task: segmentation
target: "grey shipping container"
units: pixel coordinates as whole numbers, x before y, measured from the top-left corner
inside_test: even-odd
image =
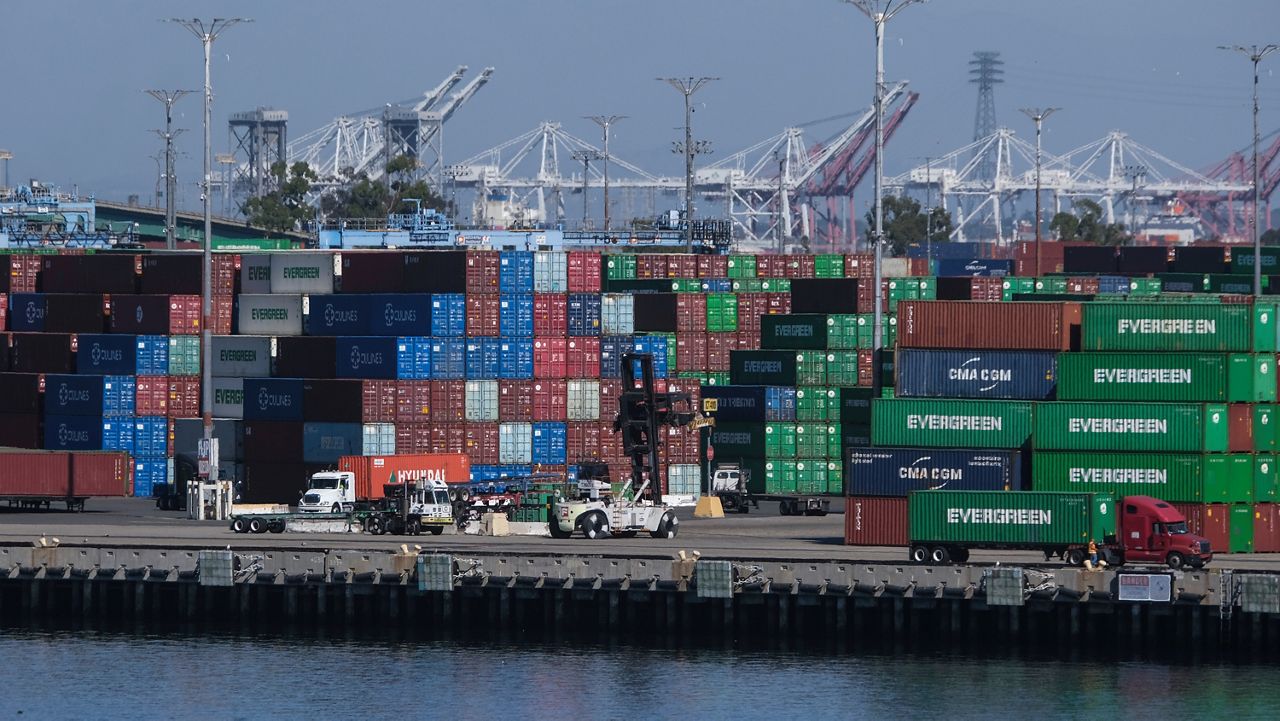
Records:
[[[214,416],[236,419],[242,419],[244,414],[244,378],[228,378],[214,377],[213,382],[213,412]]]
[[[240,282],[240,292],[248,294],[269,294],[271,290],[271,257],[266,254],[246,254],[241,256]]]
[[[1051,398],[1056,387],[1056,353],[1027,351],[933,350],[902,349],[897,352],[895,393],[902,397],[974,398],[1037,400]]]
[[[264,377],[271,375],[271,351],[272,339],[267,336],[245,336],[212,336],[212,376],[225,378]]]
[[[289,252],[270,255],[271,269],[271,293],[309,293],[328,294],[334,292],[334,255],[325,253],[309,253]]]
[[[238,311],[238,333],[244,335],[273,335],[296,336],[302,334],[302,295],[241,294],[237,297]]]
[[[1017,451],[918,449],[858,448],[848,450],[845,476],[847,495],[905,497],[915,490],[1022,490],[1024,483],[1022,472],[1021,454]]]
[[[242,420],[226,418],[215,418],[213,422],[213,437],[219,440],[219,459],[223,464],[242,461],[244,437]],[[198,441],[203,437],[203,423],[201,419],[190,418],[188,419],[175,419],[173,423],[173,441],[175,454],[188,455],[195,459]]]

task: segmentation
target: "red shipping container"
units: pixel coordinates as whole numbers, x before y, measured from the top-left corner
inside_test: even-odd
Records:
[[[1229,405],[1228,419],[1229,443],[1229,451],[1235,453],[1250,453],[1254,451],[1253,430],[1252,426],[1253,414],[1252,404],[1237,403]]]
[[[1216,554],[1226,553],[1229,548],[1230,535],[1229,530],[1231,504],[1210,504],[1176,503],[1170,502],[1173,507],[1186,518],[1189,531],[1193,534],[1209,539],[1211,551]]]
[[[567,334],[567,294],[540,293],[534,295],[534,334],[536,338],[564,338]]]
[[[787,264],[786,273],[786,277],[791,278],[813,278],[816,273],[816,260],[814,256],[810,255],[791,255]]]
[[[481,465],[491,465],[499,463],[499,423],[468,423],[465,427],[466,454],[473,463]]]
[[[77,498],[98,497],[118,497],[130,495],[132,488],[132,462],[128,453],[121,452],[78,452],[70,454],[70,495]]]
[[[790,293],[766,293],[768,300],[768,307],[767,314],[777,314],[786,315],[791,313],[791,298]]]
[[[741,293],[737,295],[738,301],[738,330],[753,330],[758,331],[760,327],[760,316],[769,314],[770,297],[774,294],[766,293]]]
[[[534,340],[534,378],[565,378],[567,371],[567,339],[563,337],[557,338],[542,337]]]
[[[16,254],[10,256],[10,270],[9,293],[32,293],[37,292],[39,275],[41,267],[41,255],[24,255]]]
[[[730,370],[730,355],[731,351],[738,349],[736,333],[708,333],[707,338],[707,357],[706,370],[710,372],[726,372]],[[741,315],[738,320],[741,322]]]
[[[534,386],[533,381],[521,380],[499,380],[499,418],[503,421],[529,421],[533,420]]]
[[[1070,351],[1072,328],[1080,324],[1080,303],[1005,303],[958,301],[902,301],[898,307],[897,340],[899,347],[912,348],[998,349]]]
[[[136,415],[141,416],[169,416],[169,385],[167,376],[137,376],[135,397]]]
[[[8,293],[0,293],[0,332],[7,330],[8,300]],[[7,365],[5,369],[7,370]]]
[[[429,381],[430,393],[430,420],[434,423],[460,423],[465,420],[466,382],[459,380],[448,380],[446,381]]]
[[[495,294],[468,294],[466,298],[466,336],[471,337],[495,337],[499,336],[500,320],[500,296]]]
[[[211,332],[216,335],[230,335],[232,331],[232,320],[234,313],[234,297],[227,295],[212,296],[212,311],[213,315]]]
[[[465,287],[467,294],[499,294],[500,256],[499,251],[469,251],[466,255],[467,259]]]
[[[600,254],[592,251],[570,251],[567,255],[567,288],[569,293],[598,293],[602,291],[601,280],[601,271],[602,263]]]
[[[728,277],[728,257],[724,255],[703,255],[701,254],[697,256],[697,277],[702,278],[712,278],[716,279]]]
[[[1004,284],[1004,279],[999,277],[983,276],[970,278],[970,300],[999,302],[1003,300]]]
[[[670,254],[666,256],[667,262],[667,268],[666,277],[674,279],[692,279],[698,277],[698,269],[697,256],[685,254]]]
[[[236,254],[215,253],[212,257],[211,273],[212,285],[212,295],[218,295],[233,296],[236,291],[236,281],[238,277],[240,266],[240,256]],[[136,272],[141,275],[141,256],[138,255]]]
[[[197,334],[201,332],[202,304],[202,298],[197,295],[174,295],[169,297],[169,333],[173,335],[186,334]]]
[[[760,333],[758,329],[753,331],[749,330],[739,330],[735,335],[736,341],[735,341],[737,349],[742,350],[760,350]]]
[[[600,339],[595,337],[575,337],[567,339],[566,348],[566,377],[571,378],[582,378],[592,379],[600,377]]]
[[[1073,294],[1096,295],[1099,291],[1099,280],[1095,277],[1069,277],[1067,280],[1067,292]]]
[[[692,331],[697,332],[706,331],[707,301],[707,296],[701,293],[676,293],[676,331]]]
[[[665,429],[666,436],[664,440],[665,458],[668,463],[681,464],[696,464],[700,462],[700,430],[690,430],[686,427],[669,427]]]
[[[1271,553],[1280,552],[1280,504],[1274,503],[1258,503],[1253,506],[1254,516],[1254,551],[1258,553]]]
[[[756,256],[757,277],[762,278],[782,278],[786,277],[786,273],[788,260],[788,256],[772,254],[761,254]]]
[[[413,482],[424,480],[439,480],[448,483],[468,483],[470,479],[470,463],[466,455],[460,453],[403,455],[399,453],[394,456],[344,456],[339,459],[338,470],[354,473],[356,478],[356,495],[359,500],[383,498],[383,487],[394,475],[396,483]]]
[[[667,256],[661,254],[643,253],[637,255],[637,278],[644,279],[662,279],[667,277]]]
[[[585,461],[600,461],[604,458],[601,440],[601,426],[599,422],[587,421],[589,422],[571,422],[567,424],[567,436],[566,455],[571,464]]]
[[[362,384],[362,422],[367,423],[395,422],[397,415],[397,394],[396,381],[390,380],[364,380]]]
[[[907,498],[875,497],[848,497],[846,501],[845,522],[845,545],[896,546],[904,547],[902,559],[906,559],[906,548],[909,544],[907,502]]]
[[[70,466],[69,455],[65,453],[35,452],[1,452],[0,457],[0,496],[21,496],[65,498],[70,494]]]
[[[430,431],[430,453],[445,454],[465,454],[466,448],[466,437],[464,423],[433,423],[429,425]]]
[[[533,389],[533,407],[532,420],[537,422],[546,421],[567,421],[567,397],[568,381],[563,379],[534,380]]]
[[[1062,272],[1064,261],[1064,244],[1059,242],[1042,241],[1040,245],[1040,267],[1038,273],[1036,265],[1036,243],[1032,241],[1023,241],[1018,243],[1015,254],[1015,274],[1019,276],[1033,277]]]
[[[683,371],[692,371],[701,372],[707,369],[708,361],[708,333],[698,333],[680,332],[676,336],[677,354],[676,367]]]
[[[200,404],[201,398],[199,377],[179,376],[169,376],[167,380],[168,392],[168,416],[172,418],[191,418],[200,416]]]
[[[908,271],[911,276],[928,276],[932,275],[928,258],[910,258],[908,264]]]
[[[844,277],[853,278],[874,279],[874,254],[866,253],[860,253],[858,254],[847,254],[845,257]]]
[[[396,389],[396,411],[395,422],[400,423],[406,423],[425,422],[431,418],[431,392],[430,381],[418,380],[402,380],[397,382]],[[397,447],[399,453],[399,440],[398,436]]]
[[[432,446],[432,426],[428,423],[397,424],[396,447],[397,455],[412,454],[429,454]],[[404,433],[400,433],[403,427]]]

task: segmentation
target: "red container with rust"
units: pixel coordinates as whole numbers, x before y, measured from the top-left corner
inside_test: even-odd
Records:
[[[534,340],[534,378],[539,379],[565,378],[567,371],[567,339],[563,337],[555,338],[542,337]]]
[[[1280,552],[1280,504],[1274,503],[1258,503],[1253,506],[1254,516],[1254,551],[1258,553],[1273,553]]]
[[[499,418],[503,421],[533,421],[534,390],[534,382],[526,380],[499,380]]]
[[[362,423],[396,422],[397,413],[397,392],[396,387],[397,381],[391,380],[364,380],[362,384]]]
[[[685,371],[702,371],[706,369],[708,364],[708,334],[697,332],[683,332],[677,334],[676,343],[677,347],[676,360],[676,367]]]
[[[169,297],[169,334],[173,335],[186,334],[197,334],[201,331],[202,308],[202,300],[200,296],[194,295],[174,295]]]
[[[398,422],[396,426],[396,451],[397,455],[425,453],[429,452],[431,436],[429,423],[410,423]]]
[[[130,495],[133,466],[129,454],[122,452],[77,452],[70,454],[71,495],[78,498],[93,497],[118,497]]]
[[[169,376],[137,376],[135,396],[136,416],[170,416],[169,410]]]
[[[500,459],[499,450],[499,423],[467,423],[465,429],[466,453],[473,463],[481,465],[489,465],[498,464]]]
[[[642,279],[662,279],[667,277],[667,255],[657,254],[645,253],[637,255],[637,278]]]
[[[212,296],[212,323],[211,332],[216,335],[230,335],[232,331],[232,320],[234,313],[234,297],[227,295]]]
[[[167,378],[168,404],[167,415],[172,418],[191,418],[200,416],[200,377],[182,376],[169,376]]]
[[[237,290],[236,285],[239,276],[240,258],[237,254],[218,253],[212,256],[212,296],[234,296]],[[139,272],[142,266],[139,258],[138,265]]]
[[[1004,279],[1000,277],[984,276],[979,276],[969,279],[969,300],[995,302],[1003,301]]]
[[[534,332],[535,338],[562,338],[567,335],[567,295],[555,293],[539,293],[534,295]]]
[[[845,545],[890,546],[902,546],[904,560],[909,540],[908,527],[907,498],[871,497],[851,496],[846,499],[845,522]]]
[[[726,372],[730,370],[730,353],[738,348],[737,341],[737,333],[708,333],[707,338],[707,357],[706,370],[712,372]]]
[[[567,437],[566,454],[570,463],[576,463],[580,461],[599,461],[603,458],[601,444],[601,426],[599,422],[593,421],[567,423]]]
[[[1213,504],[1169,503],[1186,518],[1189,532],[1209,540],[1211,551],[1215,553],[1225,553],[1229,548],[1230,504]]]
[[[500,259],[500,251],[472,251],[467,253],[466,272],[466,291],[468,295],[475,294],[495,295],[499,293]]]
[[[571,293],[598,293],[602,291],[601,280],[601,256],[598,252],[586,251],[570,251],[567,255],[567,290]]]
[[[397,382],[396,391],[396,413],[395,422],[402,424],[425,422],[431,418],[431,392],[430,381],[420,380],[402,380]],[[397,439],[397,450],[399,451],[400,443]]]
[[[863,253],[861,254],[847,254],[845,257],[845,270],[844,277],[851,278],[867,279],[870,280],[874,278],[874,254]],[[861,283],[858,287],[862,287]]]
[[[1080,303],[926,301],[903,301],[898,308],[897,341],[899,347],[908,348],[1042,350],[1066,351],[1071,349],[1072,329],[1080,325]]]
[[[707,301],[707,296],[701,293],[676,293],[676,332],[701,332],[706,331]]]
[[[429,452],[439,454],[453,453],[464,454],[466,449],[465,426],[461,423],[431,423],[430,427],[431,439]]]
[[[2,257],[8,262],[8,286],[6,290],[11,293],[32,293],[38,291],[42,256],[36,255],[6,255]]]
[[[696,256],[697,260],[697,277],[702,278],[711,278],[716,279],[728,277],[728,256],[722,255],[703,255],[701,254]]]
[[[784,278],[786,275],[788,256],[772,254],[761,254],[756,256],[756,261],[757,277],[762,278]]]
[[[70,462],[68,453],[36,451],[30,452],[0,452],[0,496],[45,497],[64,498],[70,496]]]
[[[791,255],[786,268],[786,277],[791,278],[813,278],[816,273],[816,260],[814,256],[810,255]]]
[[[768,303],[766,314],[790,314],[792,309],[791,293],[767,293]]]
[[[563,379],[540,379],[533,382],[533,397],[532,420],[536,422],[549,421],[565,421],[567,417],[567,393],[568,381]]]
[[[462,423],[465,419],[466,385],[465,381],[455,380],[430,381],[430,388],[431,408],[430,419],[432,423]]]
[[[596,337],[574,337],[566,340],[566,377],[592,379],[600,377],[600,339]]]
[[[691,279],[697,277],[697,256],[684,254],[670,254],[666,256],[667,267],[666,270],[666,277],[673,279]]]
[[[760,316],[770,314],[770,293],[741,293],[737,295],[738,301],[738,331],[748,330],[759,331],[760,327]]]
[[[500,296],[496,294],[467,294],[466,299],[466,336],[471,337],[498,337],[500,328]]]

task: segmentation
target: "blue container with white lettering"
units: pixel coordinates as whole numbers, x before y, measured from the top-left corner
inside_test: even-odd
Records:
[[[532,252],[526,251],[504,251],[500,253],[499,268],[499,289],[501,293],[532,293],[534,289],[534,256]]]
[[[135,455],[139,457],[164,457],[168,455],[169,419],[161,416],[143,416],[133,420],[133,436],[135,448]]]
[[[465,295],[460,293],[432,294],[431,313],[431,335],[435,338],[460,338],[465,336],[466,330],[466,306]]]
[[[433,305],[431,294],[374,294],[369,296],[369,313],[368,334],[375,336],[423,336],[432,334]]]
[[[549,465],[562,465],[566,463],[567,435],[566,424],[561,422],[538,422],[532,424],[532,460],[534,464]]]
[[[47,303],[46,298],[43,294],[35,293],[12,293],[9,300],[9,315],[8,330],[16,332],[43,332],[45,328],[45,321],[47,310]]]
[[[101,450],[103,446],[103,431],[104,419],[100,416],[47,415],[44,422],[44,448],[48,450],[70,451],[75,450]]]
[[[1099,293],[1104,294],[1122,294],[1126,295],[1130,293],[1131,285],[1131,280],[1127,277],[1111,276],[1098,276],[1099,289]]]
[[[369,322],[369,296],[354,294],[346,295],[311,295],[308,299],[308,313],[304,319],[304,331],[306,335],[321,336],[364,335],[368,332]]]
[[[498,379],[531,379],[533,375],[533,340],[502,338],[499,341],[499,360]]]
[[[474,464],[470,466],[470,479],[471,483],[477,483],[494,480],[500,477],[498,467],[494,465],[478,465]]]
[[[45,377],[44,411],[47,416],[91,416],[101,418],[104,414],[104,376],[83,376],[50,374]]]
[[[355,456],[362,455],[363,443],[363,426],[357,423],[311,422],[303,425],[303,462],[308,463],[317,463],[336,464],[341,456]]]
[[[599,336],[601,332],[601,319],[602,303],[600,294],[570,294],[567,299],[567,335],[571,337],[584,337]]]
[[[464,379],[466,375],[466,362],[465,341],[458,339],[450,339],[434,338],[431,343],[430,377],[434,380],[457,380]]]
[[[149,458],[138,458],[134,464],[134,497],[148,497],[153,496],[157,487],[166,485],[169,481],[169,459],[162,457],[153,457]]]
[[[725,293],[732,292],[732,280],[728,279],[704,279],[701,284],[703,292],[710,293]]]
[[[425,336],[413,336],[396,338],[396,377],[403,380],[426,379],[430,378],[430,338]]]
[[[286,378],[247,378],[243,380],[244,394],[244,420],[300,421],[304,420],[303,396],[304,381],[300,379]]]
[[[128,375],[114,375],[110,376],[103,376],[103,417],[126,417],[133,416],[136,411],[136,376]]]
[[[613,379],[622,378],[621,363],[621,356],[625,353],[630,351],[634,342],[631,336],[606,336],[601,338],[600,351],[600,364],[601,378]]]
[[[765,421],[789,422],[796,420],[797,395],[795,387],[773,386],[766,386],[765,391]]]
[[[858,448],[848,451],[844,476],[848,495],[867,496],[906,497],[913,491],[936,489],[974,491],[1018,491],[1026,487],[1019,451],[951,449]]]
[[[340,337],[335,340],[335,365],[336,377],[354,379],[393,379],[397,378],[398,354],[398,339],[394,337]]]
[[[655,378],[666,378],[668,374],[668,338],[664,336],[636,336],[632,345],[633,352],[651,354],[653,358],[653,369]],[[637,364],[634,369],[635,376],[639,377],[639,365]]]
[[[135,454],[135,443],[134,426],[130,419],[103,418],[101,422],[102,426],[102,450],[127,452],[131,455]]]
[[[157,335],[138,335],[136,339],[136,375],[167,375],[169,368],[169,345],[167,336]]]
[[[1052,352],[1022,351],[943,350],[899,349],[897,356],[895,393],[900,397],[920,397],[1039,400],[1052,398],[1056,389],[1056,354]]]
[[[1007,276],[1013,272],[1013,260],[973,258],[966,259],[942,259],[937,261],[938,268],[937,275],[941,277]]]
[[[500,340],[495,338],[470,338],[466,344],[466,378],[471,379],[498,379],[501,365]]]
[[[499,319],[500,323],[500,335],[505,338],[532,338],[534,334],[534,300],[531,294],[504,294],[500,295],[499,303],[500,307]]]
[[[77,374],[88,375],[137,375],[137,355],[136,350],[137,336],[108,334],[79,334],[77,340],[76,368]]]

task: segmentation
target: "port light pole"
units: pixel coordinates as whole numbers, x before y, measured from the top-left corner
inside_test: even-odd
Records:
[[[1035,205],[1035,266],[1037,279],[1041,276],[1041,241],[1042,235],[1041,228],[1042,222],[1041,207],[1042,183],[1041,179],[1042,165],[1042,150],[1041,141],[1043,121],[1061,108],[1050,107],[1046,108],[1022,108],[1021,112],[1028,116],[1035,124],[1036,142],[1035,176],[1036,180]]]
[[[628,117],[621,115],[597,115],[586,117],[601,127],[603,136],[603,147],[600,156],[602,163],[603,185],[603,216],[604,230],[608,231],[611,227],[611,214],[609,194],[609,145],[612,125]]]
[[[571,153],[572,158],[583,163],[583,169],[584,169],[582,182],[583,208],[582,226],[585,231],[589,224],[588,185],[590,163],[594,160],[599,160],[603,158],[603,154],[594,150],[576,150]]]
[[[1263,46],[1254,45],[1246,46],[1219,46],[1219,49],[1237,51],[1249,58],[1252,64],[1253,74],[1252,117],[1253,132],[1252,143],[1252,167],[1253,207],[1250,219],[1253,230],[1254,258],[1254,295],[1259,298],[1262,294],[1261,283],[1261,267],[1262,263],[1261,250],[1260,217],[1260,178],[1258,156],[1259,138],[1259,100],[1258,95],[1259,83],[1258,68],[1260,61],[1280,48],[1276,43]]]
[[[710,153],[710,143],[706,141],[693,142],[691,118],[693,110],[691,100],[694,94],[708,83],[720,79],[716,77],[658,78],[658,80],[666,82],[684,96],[684,130],[685,138],[683,144],[675,143],[673,150],[678,154],[683,154],[685,159],[686,190],[685,194],[686,202],[685,232],[686,240],[686,251],[691,253],[693,249],[694,191],[694,159],[696,155]]]
[[[155,131],[165,142],[165,165],[166,233],[166,249],[173,250],[176,246],[176,202],[175,198],[176,188],[173,141],[184,129],[173,130],[172,125],[172,107],[178,100],[195,91],[185,90],[145,90],[146,93],[162,103],[165,107],[165,131]]]

